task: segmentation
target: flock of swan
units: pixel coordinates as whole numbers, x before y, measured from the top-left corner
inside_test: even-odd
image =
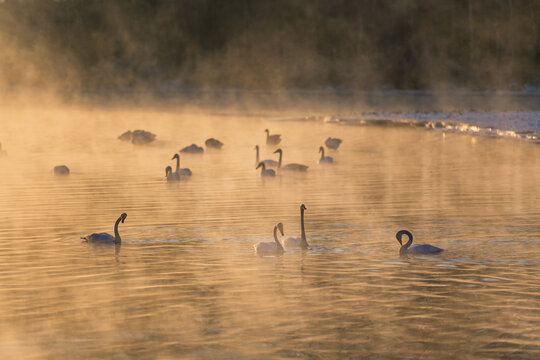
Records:
[[[298,248],[304,250],[310,250],[306,235],[304,221],[304,214],[307,209],[305,205],[300,204],[300,224],[301,232],[299,237],[291,237],[281,241],[278,237],[278,232],[284,237],[284,228],[281,222],[275,225],[273,231],[274,242],[261,242],[254,245],[255,252],[259,255],[279,255],[285,252],[285,248]],[[273,152],[280,155],[278,161],[272,159],[260,160],[259,147],[256,144],[256,169],[261,168],[261,176],[275,176],[277,172],[269,167],[273,167],[280,171],[285,170],[303,172],[307,171],[308,166],[295,163],[282,164],[283,151],[279,148]],[[418,244],[412,245],[413,239],[412,233],[406,230],[401,230],[396,233],[396,238],[400,245],[400,255],[411,254],[434,254],[442,252],[442,249],[428,244]],[[114,224],[114,236],[107,233],[94,233],[81,238],[85,241],[93,243],[108,243],[121,244],[121,239],[118,228],[120,222],[124,223],[127,214],[123,212]],[[192,171],[188,168],[180,168],[180,155],[176,152],[171,160],[176,160],[176,167],[174,173],[171,166],[167,166],[165,170],[167,181],[178,181],[183,177],[188,177],[192,175]],[[129,141],[140,145],[143,141],[150,142],[154,140],[155,135],[143,130],[127,131],[119,137],[120,140]],[[271,134],[266,128],[266,145],[278,145],[281,141],[281,134]],[[324,143],[329,149],[337,149],[341,143],[341,139],[329,137]],[[320,155],[319,164],[333,164],[333,158],[325,155],[324,147],[319,148]],[[220,149],[224,144],[215,138],[206,139],[205,145],[210,148]],[[185,153],[200,153],[204,151],[202,147],[193,144],[180,150]],[[64,165],[54,167],[55,174],[62,175],[69,175],[69,169]],[[408,240],[404,245],[402,239],[405,234]]]

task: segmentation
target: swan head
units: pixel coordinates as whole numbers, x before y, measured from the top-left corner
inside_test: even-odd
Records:
[[[126,220],[127,215],[126,213],[122,213],[120,217],[121,218],[121,222],[124,223],[125,218]]]
[[[412,234],[409,231],[405,230],[401,230],[396,233],[396,238],[399,243],[403,246],[402,239],[402,237],[404,234],[408,236],[409,240],[410,239],[412,238]]]
[[[276,225],[276,226],[280,232],[283,237],[284,235],[283,225],[281,222]]]
[[[259,162],[256,168],[257,169],[261,167],[264,169],[265,169],[265,165],[264,162]]]
[[[324,152],[324,150],[323,146],[320,146],[319,148],[319,152]]]
[[[272,153],[278,153],[282,154],[282,150],[283,149],[279,148]]]
[[[178,154],[174,154],[174,156],[170,159],[173,160],[179,158],[179,155]]]
[[[301,204],[300,209],[301,210],[306,210],[307,209],[305,205],[303,204]]]
[[[257,150],[259,150],[259,146],[257,145],[255,145],[254,149]]]
[[[166,177],[167,176],[172,173],[172,169],[171,166],[167,166],[165,169],[166,173]]]
[[[267,133],[269,133],[269,129],[267,129],[263,130]]]

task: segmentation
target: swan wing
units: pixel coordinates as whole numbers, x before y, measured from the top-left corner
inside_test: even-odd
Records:
[[[277,167],[279,163],[277,163],[279,162],[274,160],[268,159],[264,160],[261,161],[265,164],[266,167]]]
[[[302,239],[299,237],[292,237],[285,239],[283,244],[285,248],[286,247],[290,247],[288,248],[295,247],[301,247],[302,245]]]
[[[83,239],[89,242],[113,242],[115,241],[115,237],[107,233],[95,233],[88,235],[85,237],[83,237]]]
[[[182,176],[192,176],[192,171],[188,168],[180,168],[179,170],[179,174]]]
[[[407,251],[407,253],[424,254],[429,254],[438,253],[443,251],[443,249],[427,244],[415,244],[417,245],[412,245]]]
[[[275,254],[280,252],[280,250],[275,242],[261,242],[255,245],[254,244],[254,248],[258,255],[259,254]]]

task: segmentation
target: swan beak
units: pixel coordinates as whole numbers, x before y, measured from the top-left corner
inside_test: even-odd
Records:
[[[127,215],[128,214],[124,213],[121,215],[121,222],[124,223],[125,218],[126,220]]]
[[[401,246],[403,246],[401,236],[397,236],[396,234],[396,239],[397,239]]]

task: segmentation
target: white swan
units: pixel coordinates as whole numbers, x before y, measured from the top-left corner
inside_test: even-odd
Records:
[[[324,147],[322,146],[320,146],[319,151],[321,154],[321,156],[319,160],[319,164],[329,164],[333,163],[333,158],[329,156],[325,156]]]
[[[284,235],[283,226],[282,222],[274,226],[273,234],[274,238],[274,242],[260,242],[253,246],[257,254],[261,255],[274,254],[282,254],[284,251],[282,244],[279,241],[277,235],[277,230],[280,231],[282,236]]]
[[[334,150],[338,148],[342,142],[342,140],[338,138],[332,138],[330,137],[325,140],[325,145],[330,149],[334,149]]]
[[[263,160],[259,160],[259,146],[257,145],[255,145],[256,155],[256,165],[257,165],[261,162],[263,162],[264,163],[266,167],[276,167],[278,166],[278,162],[274,160],[270,159]]]
[[[443,249],[427,244],[418,244],[411,246],[413,241],[413,237],[412,233],[406,230],[401,230],[396,233],[396,238],[401,245],[400,251],[400,255],[407,254],[431,254],[438,253],[443,251]],[[404,246],[402,243],[402,235],[408,235],[408,241]]]
[[[176,172],[172,172],[172,168],[171,166],[167,166],[165,170],[166,172],[166,178],[168,182],[172,182],[179,181],[180,179],[180,177],[178,173]]]
[[[192,176],[192,171],[188,168],[180,168],[180,158],[178,154],[174,154],[174,156],[170,159],[172,160],[176,159],[176,168],[175,172],[180,176]]]
[[[94,233],[81,238],[88,242],[105,243],[110,243],[121,244],[121,239],[118,230],[118,226],[121,220],[122,224],[128,215],[126,213],[122,213],[115,223],[114,229],[115,237],[107,233]]]
[[[70,171],[69,168],[65,165],[57,165],[59,166],[55,166],[53,170],[54,174],[54,175],[61,176],[65,176],[69,175]]]
[[[196,145],[197,144],[192,144],[190,145],[185,147],[180,150],[180,152],[187,153],[200,154],[204,152],[204,150],[203,148]]]
[[[273,153],[279,153],[278,170],[297,171],[305,172],[308,168],[308,166],[300,164],[294,163],[290,163],[282,166],[282,149],[278,149]]]
[[[261,176],[266,177],[274,177],[275,175],[275,171],[271,169],[266,169],[264,162],[260,162],[257,166],[256,169],[259,169],[257,168],[262,167],[261,172]]]
[[[208,148],[221,149],[224,144],[220,141],[216,139],[212,138],[210,138],[205,141],[205,144]]]
[[[281,139],[280,136],[282,135],[276,134],[270,135],[269,130],[270,129],[265,129],[266,135],[267,133],[266,144],[271,145],[276,145],[280,143]]]
[[[304,220],[304,211],[307,209],[303,203],[300,207],[301,221],[301,237],[291,238],[287,238],[284,242],[284,247],[290,248],[293,247],[300,247],[304,249],[308,249],[309,245],[307,241],[305,233]]]

